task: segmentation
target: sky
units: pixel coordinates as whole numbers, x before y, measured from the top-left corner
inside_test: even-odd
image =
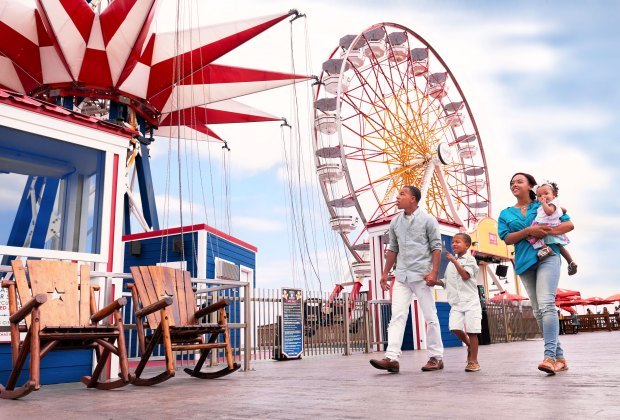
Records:
[[[507,185],[514,172],[531,172],[538,180],[549,179],[559,184],[559,199],[572,218],[576,229],[570,233],[570,251],[579,266],[578,275],[568,277],[564,265],[559,287],[580,290],[583,296],[606,296],[620,292],[614,264],[620,232],[620,200],[618,195],[620,147],[615,129],[619,122],[620,89],[615,72],[620,64],[617,48],[620,34],[616,20],[620,13],[620,3],[610,1],[388,1],[379,2],[349,1],[252,2],[231,0],[225,3],[202,2],[203,9],[192,16],[201,25],[224,22],[283,12],[295,7],[307,16],[290,24],[285,21],[217,61],[221,63],[272,70],[317,75],[343,35],[360,33],[375,23],[391,22],[406,26],[426,39],[447,63],[464,92],[477,123],[485,152],[490,178],[493,216],[515,203]],[[214,127],[217,133],[226,139],[231,149],[224,163],[220,146],[215,144],[180,153],[185,156],[202,156],[199,172],[194,165],[191,174],[200,173],[207,199],[201,199],[196,179],[182,188],[194,197],[191,213],[187,196],[183,196],[184,221],[207,222],[258,246],[257,287],[293,286],[329,291],[340,278],[346,256],[338,238],[330,231],[324,203],[316,187],[311,146],[311,82],[240,98],[242,102],[286,119],[294,126],[290,130],[273,123]],[[176,225],[179,219],[178,181],[174,177],[177,146],[164,140],[155,142],[151,151],[160,215],[164,225]],[[163,29],[171,20],[160,16],[159,23]],[[230,218],[226,220],[224,203],[229,203]],[[226,184],[220,176],[222,172],[230,173]]]
[[[357,35],[376,23],[391,22],[405,26],[423,37],[441,56],[459,82],[475,118],[485,152],[491,186],[492,216],[497,217],[502,209],[515,204],[507,184],[515,172],[531,172],[538,180],[549,179],[559,184],[559,198],[575,224],[568,247],[579,267],[577,276],[567,276],[564,265],[559,287],[580,290],[583,296],[607,296],[620,292],[613,262],[617,252],[616,238],[620,237],[620,168],[620,143],[615,129],[620,120],[620,89],[615,70],[620,67],[618,18],[620,3],[613,0],[498,1],[490,0],[451,1],[447,0],[320,1],[180,0],[164,0],[157,22],[160,31],[175,29],[174,3],[181,4],[180,15],[187,16],[183,25],[203,26],[298,10],[306,16],[291,23],[285,20],[215,62],[223,64],[319,76],[322,62],[329,58],[343,35]],[[258,288],[293,286],[315,291],[330,291],[335,284],[347,279],[348,256],[339,238],[331,231],[325,202],[317,186],[312,149],[312,82],[305,83],[239,98],[241,102],[286,119],[291,127],[281,127],[279,122],[231,125],[211,127],[228,142],[231,151],[221,150],[221,143],[197,144],[159,139],[151,146],[150,155],[161,228],[180,225],[182,213],[183,224],[208,223],[258,247],[256,276]],[[0,196],[9,199],[17,193],[8,185],[0,185]]]

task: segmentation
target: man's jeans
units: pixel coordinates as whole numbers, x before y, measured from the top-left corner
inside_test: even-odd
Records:
[[[561,259],[559,255],[551,255],[546,257],[521,274],[520,276],[531,302],[539,328],[543,335],[544,341],[544,357],[555,359],[563,357],[563,353],[558,336],[559,332],[559,324],[558,317],[555,306],[556,291],[559,283]]]
[[[427,286],[424,281],[417,281],[404,284],[395,280],[393,285],[392,296],[392,313],[390,322],[388,328],[388,346],[386,352],[386,357],[392,360],[398,360],[402,352],[401,349],[406,324],[412,299],[414,292],[418,299],[419,303],[427,325],[427,346],[429,357],[433,357],[442,358],[443,352],[443,346],[433,293],[431,288]]]

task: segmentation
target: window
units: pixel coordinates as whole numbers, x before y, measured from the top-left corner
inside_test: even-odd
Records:
[[[0,223],[0,245],[88,253],[100,253],[102,194],[103,190],[104,152],[86,147],[3,127],[0,127],[0,218],[6,223]]]

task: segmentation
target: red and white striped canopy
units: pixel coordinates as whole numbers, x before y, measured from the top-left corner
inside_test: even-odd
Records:
[[[198,133],[212,137],[206,123],[265,121],[280,119],[230,100],[241,96],[310,79],[306,76],[219,65],[214,61],[296,12],[275,15],[175,32],[157,33],[153,25],[160,0],[115,0],[101,11],[92,8],[85,0],[2,0],[0,4],[0,87],[43,99],[68,95],[83,97],[111,99],[128,105],[155,127],[173,127],[178,131],[190,127]],[[181,123],[185,128],[176,128]]]

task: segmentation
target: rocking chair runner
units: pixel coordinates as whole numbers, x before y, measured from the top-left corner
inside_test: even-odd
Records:
[[[203,379],[212,379],[227,375],[239,369],[240,365],[233,362],[226,311],[230,300],[222,299],[206,307],[197,309],[189,272],[160,266],[130,267],[135,284],[128,284],[133,296],[138,336],[141,353],[141,359],[135,371],[134,385],[153,385],[164,381],[175,375],[175,362],[172,351],[200,350],[201,354],[193,369],[185,368],[185,372],[192,376]],[[142,373],[157,344],[163,344],[166,362],[166,370],[152,378],[141,378]],[[214,372],[200,372],[211,350],[224,348],[227,361],[227,367]],[[219,323],[201,323],[200,318],[217,311],[219,312]],[[155,329],[154,334],[146,337],[145,328]],[[209,338],[206,343],[202,337],[209,333]],[[223,338],[223,342],[217,342],[219,337]]]
[[[0,385],[0,398],[16,399],[24,396],[40,388],[40,361],[52,350],[83,349],[95,349],[97,356],[97,364],[91,376],[84,376],[81,381],[89,388],[112,389],[127,385],[131,380],[128,367],[123,326],[120,308],[127,303],[125,298],[118,299],[97,312],[94,290],[98,290],[98,286],[90,286],[90,269],[83,264],[80,268],[80,281],[78,285],[77,264],[68,262],[52,261],[27,261],[29,282],[22,262],[14,260],[12,264],[15,281],[3,281],[2,286],[8,288],[9,298],[10,326],[13,368],[5,388]],[[112,352],[119,357],[121,374],[119,379],[103,381],[98,380]],[[28,354],[30,354],[30,379],[20,387],[16,388],[17,382]],[[112,315],[114,319],[114,325],[100,325],[99,322]],[[24,340],[20,340],[20,332],[25,329],[26,333]],[[22,309],[18,309],[18,294]],[[25,326],[19,324],[25,320]]]

